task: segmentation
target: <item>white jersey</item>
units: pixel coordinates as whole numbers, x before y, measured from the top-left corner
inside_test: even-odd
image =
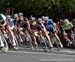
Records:
[[[8,23],[8,26],[9,24],[12,31],[14,28],[14,19],[11,18],[7,23]]]

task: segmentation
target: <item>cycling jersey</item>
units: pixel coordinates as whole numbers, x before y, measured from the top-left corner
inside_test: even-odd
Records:
[[[50,32],[54,33],[55,31],[54,23],[53,20],[49,20],[47,25],[46,23],[45,25],[46,29]]]
[[[17,26],[20,26],[27,29],[27,25],[24,20],[18,20],[17,22]]]
[[[14,28],[14,19],[10,18],[12,19],[8,20],[7,24],[10,25],[11,30],[15,29]]]
[[[14,19],[14,26],[17,26],[17,21],[19,20]]]
[[[36,26],[31,25],[31,29],[34,31],[39,30],[41,30],[41,26],[40,25],[36,25]]]
[[[68,25],[63,25],[62,27],[63,31],[67,30],[72,28],[73,26],[71,22],[70,21]]]
[[[71,33],[71,28],[72,30],[73,25],[70,21],[67,25],[63,25],[62,27],[63,28],[61,29],[67,33]]]

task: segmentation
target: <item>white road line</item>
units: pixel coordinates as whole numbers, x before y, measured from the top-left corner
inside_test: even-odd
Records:
[[[75,61],[74,59],[41,59],[39,60],[44,62],[45,61],[64,61],[62,62],[66,61],[71,62]]]
[[[75,55],[71,55],[61,54],[52,53],[50,54],[50,53],[38,52],[34,52],[22,51],[8,51],[8,53],[15,53],[26,54],[24,53],[29,54],[34,54],[45,55],[51,55],[51,54],[54,55],[66,56],[70,56],[75,57]]]

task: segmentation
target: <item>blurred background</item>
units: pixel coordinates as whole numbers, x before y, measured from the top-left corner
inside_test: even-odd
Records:
[[[23,12],[25,16],[29,17],[31,15],[38,17],[43,16],[41,15],[48,16],[51,18],[56,18],[54,17],[59,18],[74,18],[75,16],[75,0],[0,0],[0,12],[7,13],[5,14],[9,13],[13,15],[13,13],[17,12],[15,13],[19,12]]]

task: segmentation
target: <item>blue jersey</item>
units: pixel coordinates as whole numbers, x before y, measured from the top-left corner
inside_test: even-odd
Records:
[[[54,23],[52,19],[49,20],[47,25],[45,25],[47,30],[50,32],[53,32],[54,34],[55,30]]]

